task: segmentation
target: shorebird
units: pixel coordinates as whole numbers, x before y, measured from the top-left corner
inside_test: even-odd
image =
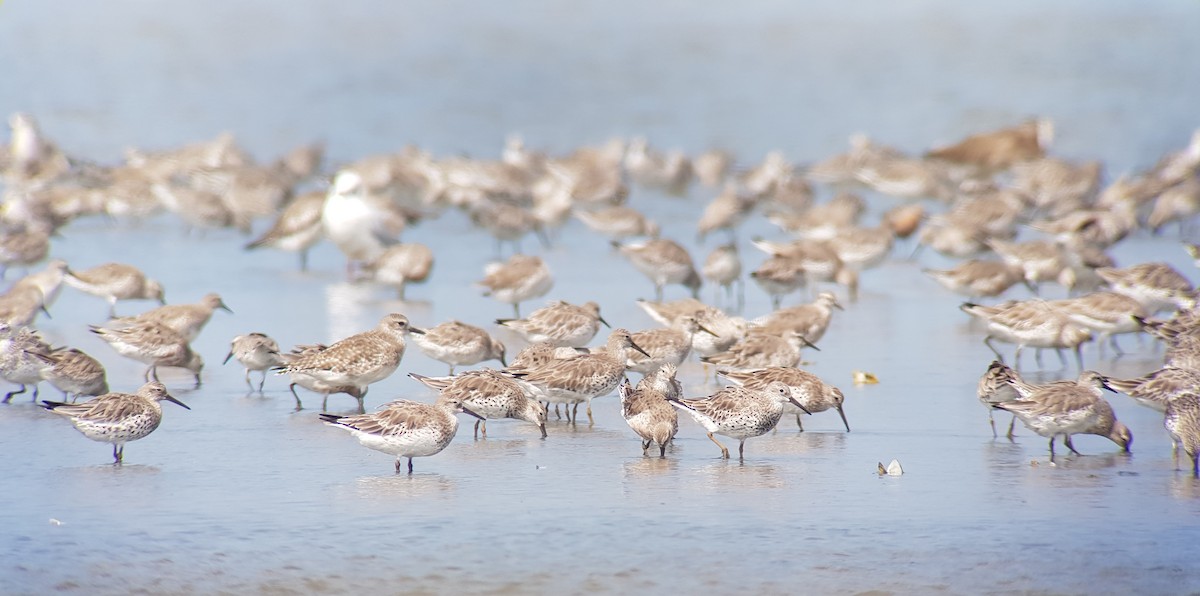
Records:
[[[1059,281],[1067,265],[1063,252],[1058,243],[1050,240],[1033,240],[1019,243],[1006,241],[998,238],[989,238],[985,243],[1009,266],[1020,269],[1027,286],[1035,293],[1039,293],[1040,283],[1048,281]]]
[[[725,180],[733,160],[731,154],[719,149],[710,149],[695,157],[692,161],[693,171],[703,186],[714,187],[721,185]]]
[[[432,252],[427,246],[417,243],[402,243],[390,246],[375,260],[365,265],[365,269],[375,281],[396,287],[399,300],[404,300],[406,287],[410,283],[420,283],[427,280],[434,265],[434,257]]]
[[[547,411],[544,405],[529,397],[529,386],[518,379],[495,370],[484,368],[446,377],[427,377],[414,373],[409,373],[410,377],[437,391],[443,396],[457,397],[468,408],[482,418],[475,423],[475,439],[479,436],[481,428],[483,437],[487,437],[486,420],[507,418],[522,420],[538,426],[543,438],[547,436],[546,427]]]
[[[19,289],[32,287],[38,289],[41,295],[41,307],[48,310],[59,294],[68,269],[67,263],[60,259],[55,259],[48,262],[44,270],[29,274],[14,283],[9,293]]]
[[[64,281],[69,285],[84,292],[106,299],[110,305],[109,318],[115,318],[115,305],[119,300],[153,299],[165,305],[163,286],[156,281],[149,279],[137,268],[129,265],[117,263],[108,263],[79,272],[68,268]]]
[[[1133,379],[1107,379],[1109,386],[1119,392],[1127,395],[1143,406],[1162,412],[1166,410],[1168,402],[1177,397],[1190,392],[1195,392],[1200,386],[1200,372],[1189,369],[1166,366],[1149,374]]]
[[[665,238],[655,238],[641,242],[631,242],[622,244],[614,241],[614,245],[622,255],[626,256],[634,266],[654,283],[656,290],[656,300],[661,302],[664,286],[675,284],[683,285],[691,290],[692,297],[695,298],[701,284],[700,278],[694,267],[692,259],[686,249],[676,242]]]
[[[687,412],[707,431],[707,437],[721,449],[723,459],[729,459],[729,450],[712,435],[719,434],[739,440],[739,460],[744,460],[744,444],[746,439],[764,434],[775,428],[783,413],[783,404],[790,402],[800,409],[804,409],[795,399],[787,385],[778,381],[772,381],[763,391],[731,386],[725,387],[707,398],[693,399],[671,399],[670,404]]]
[[[1054,439],[1060,435],[1064,437],[1063,442],[1072,453],[1079,454],[1073,447],[1070,437],[1075,434],[1094,434],[1108,438],[1128,453],[1133,437],[1129,429],[1117,419],[1110,404],[1101,397],[1101,391],[1108,388],[1105,377],[1093,371],[1084,371],[1076,383],[1052,383],[1041,386],[1035,386],[1018,400],[995,403],[995,408],[1012,412],[1031,430],[1049,439],[1050,461],[1054,461]]]
[[[46,352],[29,350],[25,352],[44,363],[40,373],[41,377],[73,401],[81,396],[97,396],[109,392],[105,368],[94,358],[80,350],[73,348],[61,348]]]
[[[757,201],[754,197],[738,195],[736,185],[730,182],[725,187],[704,209],[697,223],[698,240],[702,243],[707,235],[718,230],[725,230],[733,237],[735,229],[756,206]]]
[[[1022,394],[1017,388],[1023,381],[1017,372],[1012,368],[997,360],[993,362],[981,377],[977,386],[977,397],[988,411],[989,417],[989,423],[993,432],[993,439],[998,436],[994,420],[995,404],[1021,399]],[[1017,417],[1014,415],[1010,423],[1006,436],[1011,440],[1014,435],[1013,431]]]
[[[644,376],[667,364],[678,366],[686,359],[691,350],[694,337],[697,333],[706,333],[716,338],[716,334],[708,330],[693,316],[686,315],[678,319],[674,327],[640,331],[632,335],[633,341],[649,356],[643,356],[641,352],[635,351],[630,353],[626,365],[628,369],[639,373]]]
[[[765,333],[752,330],[744,339],[732,346],[726,352],[700,358],[702,362],[715,365],[720,370],[741,371],[773,367],[794,367],[799,364],[803,347],[817,348],[799,333],[794,330],[788,330],[777,334],[769,332]]]
[[[46,353],[51,351],[51,347],[40,338],[35,331],[25,327],[15,328],[0,321],[0,377],[7,381],[20,385],[20,389],[6,393],[2,403],[7,403],[16,395],[24,393],[29,385],[33,386],[33,397],[35,401],[38,396],[38,383],[42,380],[41,372],[45,364],[30,353]]]
[[[515,331],[532,343],[547,341],[560,346],[583,347],[595,336],[601,324],[609,325],[601,316],[599,305],[591,301],[579,306],[562,301],[553,301],[548,305],[533,312],[526,319],[496,319],[497,324]]]
[[[111,322],[115,326],[130,326],[148,322],[154,322],[159,323],[177,332],[189,342],[194,341],[202,329],[209,321],[215,310],[220,309],[230,313],[233,312],[216,293],[209,293],[196,304],[164,305],[135,316],[115,318]]]
[[[322,207],[322,224],[325,235],[347,258],[347,273],[352,278],[356,264],[372,262],[379,258],[387,247],[397,242],[397,237],[406,225],[405,217],[386,201],[366,194],[362,176],[353,170],[343,170],[337,174]]]
[[[240,335],[233,338],[230,350],[222,363],[227,363],[231,358],[235,358],[245,369],[245,380],[250,390],[254,390],[250,377],[251,371],[260,371],[262,376],[258,390],[261,394],[267,375],[267,370],[284,364],[284,360],[280,353],[280,347],[276,341],[263,333],[253,332],[245,335]]]
[[[923,269],[922,271],[947,289],[972,299],[999,296],[1015,284],[1024,282],[1021,269],[1001,261],[970,259],[948,270]]]
[[[107,393],[90,400],[76,404],[48,401],[42,402],[47,410],[68,417],[76,428],[86,437],[94,441],[113,444],[114,463],[119,464],[123,462],[123,451],[125,443],[146,437],[158,427],[162,420],[162,411],[159,401],[166,400],[190,410],[190,408],[169,394],[164,386],[155,380],[142,385],[135,394],[121,393]]]
[[[660,231],[659,225],[635,209],[624,205],[610,205],[591,210],[574,210],[574,216],[589,228],[614,240],[621,240],[638,236],[657,237]]]
[[[1186,453],[1191,460],[1193,476],[1200,478],[1200,395],[1194,389],[1176,397],[1167,402],[1164,420],[1164,426],[1172,438],[1173,450],[1175,456],[1176,468],[1178,465],[1178,446],[1182,445]]]
[[[504,344],[490,336],[484,329],[454,320],[424,330],[425,332],[412,338],[422,352],[431,358],[450,365],[449,375],[453,375],[455,366],[469,366],[488,360],[499,360],[502,366],[506,366]]]
[[[290,383],[289,388],[295,400],[297,412],[303,409],[302,403],[295,388],[298,386],[323,395],[322,411],[326,411],[329,396],[344,393],[356,399],[358,406],[358,413],[365,413],[364,398],[365,394],[362,389],[354,385],[339,384],[323,381],[312,373],[299,371],[294,371],[289,374]],[[290,352],[280,355],[284,364],[294,361],[310,357],[329,348],[329,346],[322,344],[302,344],[293,348]]]
[[[506,262],[489,265],[485,270],[485,278],[478,283],[485,288],[484,295],[512,305],[515,318],[520,318],[519,306],[522,302],[545,295],[552,288],[554,281],[550,271],[540,257],[517,254],[510,257]]]
[[[801,413],[815,414],[832,408],[837,411],[848,433],[850,429],[843,407],[845,397],[840,389],[825,382],[813,373],[796,368],[784,367],[772,367],[742,372],[732,371],[722,371],[717,374],[746,389],[765,390],[774,381],[785,383],[799,407],[789,402],[783,404],[785,414],[791,413],[795,414],[798,427],[803,432]]]
[[[668,363],[643,378],[634,389],[626,378],[618,388],[622,410],[622,416],[630,427],[642,440],[643,456],[647,451],[652,443],[657,443],[660,451],[660,457],[664,457],[667,444],[672,441],[678,430],[678,414],[667,400],[680,398],[682,394],[682,386],[676,379],[677,367]]]
[[[344,416],[323,413],[319,415],[321,420],[331,425],[348,430],[364,446],[396,457],[395,468],[396,473],[401,472],[401,458],[407,458],[409,475],[413,472],[412,458],[436,455],[445,449],[455,436],[458,427],[457,412],[462,412],[480,419],[477,414],[466,408],[460,398],[452,396],[440,396],[434,405],[404,400],[397,400],[384,405],[375,413]]]
[[[37,287],[16,285],[0,296],[0,322],[14,328],[26,327],[32,324],[39,313],[46,312],[42,293]]]
[[[367,393],[369,386],[390,376],[398,367],[405,350],[405,339],[410,333],[423,334],[423,330],[411,326],[406,316],[396,313],[391,313],[383,317],[374,329],[347,337],[324,349],[303,355],[277,368],[280,374],[302,373],[332,387],[355,387],[360,394],[359,401]]]
[[[971,135],[955,144],[929,151],[926,157],[962,164],[976,166],[990,171],[1007,169],[1017,162],[1030,161],[1042,157],[1053,139],[1053,123],[1049,119],[1041,118],[1027,121],[1015,126]]]
[[[705,333],[693,335],[692,350],[700,356],[712,356],[727,350],[745,336],[748,326],[746,320],[740,317],[730,317],[721,310],[694,299],[688,298],[670,302],[652,302],[638,299],[637,303],[650,317],[664,326],[675,327],[683,316],[693,316],[702,325],[716,335]]]
[[[1071,348],[1075,351],[1078,367],[1083,370],[1081,345],[1093,337],[1088,329],[1074,322],[1063,313],[1055,309],[1045,301],[1029,300],[993,306],[983,306],[965,302],[960,308],[965,312],[986,322],[987,332],[984,342],[1002,362],[1003,357],[990,342],[994,339],[1017,345],[1013,366],[1019,366],[1021,350],[1026,347],[1063,349]],[[1037,361],[1040,367],[1040,356]]]
[[[1147,318],[1148,313],[1137,300],[1129,296],[1113,292],[1094,292],[1089,294],[1075,298],[1053,301],[1051,305],[1065,314],[1074,322],[1087,328],[1099,336],[1098,345],[1102,355],[1106,340],[1110,342],[1117,355],[1124,354],[1117,342],[1117,334],[1136,333],[1142,330],[1138,320]]]
[[[737,305],[740,310],[744,305],[744,283],[741,278],[742,264],[738,255],[736,244],[731,243],[718,246],[707,256],[700,272],[706,281],[725,289],[728,298],[732,299],[734,284],[738,287],[738,294]]]
[[[196,388],[201,385],[200,373],[204,365],[202,357],[193,351],[184,337],[172,329],[158,322],[149,321],[117,329],[90,326],[91,331],[99,336],[121,355],[148,364],[144,377],[146,381],[158,381],[157,368],[163,366],[186,368],[194,374]]]
[[[300,271],[308,271],[308,251],[323,237],[322,212],[327,193],[320,191],[313,191],[298,196],[283,209],[271,227],[259,237],[245,245],[246,250],[268,247],[299,254]]]
[[[1111,286],[1112,291],[1130,296],[1142,304],[1151,315],[1160,311],[1190,308],[1195,299],[1193,286],[1185,277],[1167,263],[1159,262],[1150,262],[1123,268],[1115,268],[1105,267],[1097,269],[1096,273]]]
[[[590,406],[592,399],[610,394],[625,376],[625,367],[630,351],[636,351],[648,356],[634,341],[627,330],[619,328],[612,331],[603,352],[584,354],[568,359],[554,359],[536,368],[512,372],[536,389],[535,397],[541,401],[558,404],[562,403],[574,407],[567,417],[571,423],[576,421],[578,404],[586,402],[589,423],[594,422]]]
[[[800,305],[778,310],[752,321],[757,331],[780,334],[788,330],[794,330],[811,343],[819,342],[824,335],[831,321],[834,309],[845,310],[832,292],[821,292],[813,303]]]
[[[778,309],[784,297],[805,286],[807,282],[806,271],[800,261],[793,258],[775,255],[765,261],[754,271],[748,275],[769,295],[773,309]]]

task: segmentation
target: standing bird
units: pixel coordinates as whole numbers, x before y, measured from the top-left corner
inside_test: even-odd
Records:
[[[592,399],[610,394],[625,376],[625,367],[630,351],[645,353],[633,340],[629,332],[623,328],[611,331],[604,352],[584,354],[568,359],[554,359],[534,369],[513,372],[536,389],[535,396],[539,400],[557,404],[562,403],[573,407],[568,416],[570,422],[576,422],[578,404],[586,402],[589,423],[594,422],[590,406]]]
[[[790,403],[801,409],[805,409],[795,399],[787,385],[778,381],[773,381],[763,390],[758,390],[729,386],[706,398],[696,399],[671,399],[670,404],[687,412],[707,431],[707,437],[721,449],[723,459],[729,459],[729,450],[712,436],[719,434],[739,440],[739,461],[744,460],[744,443],[747,438],[759,436],[768,432],[776,426],[783,414],[783,403]]]
[[[659,328],[637,332],[632,335],[633,341],[650,356],[645,357],[636,352],[630,353],[626,365],[628,369],[639,373],[645,376],[668,364],[674,367],[679,366],[691,352],[694,338],[699,333],[704,333],[714,338],[716,334],[699,323],[695,316],[683,315],[671,328]]]
[[[453,376],[455,366],[468,366],[492,359],[500,361],[502,366],[506,366],[504,344],[490,336],[484,329],[455,320],[451,320],[425,330],[423,334],[419,334],[412,339],[424,354],[450,366],[449,374]]]
[[[554,281],[550,271],[540,257],[517,254],[510,257],[506,262],[490,265],[485,268],[485,278],[478,283],[485,288],[484,295],[512,305],[514,310],[514,318],[520,318],[519,306],[522,302],[545,295],[552,288]]]
[[[72,404],[50,401],[42,401],[47,410],[68,417],[76,428],[86,437],[94,441],[113,444],[114,464],[122,464],[124,444],[147,436],[159,426],[162,420],[160,401],[167,400],[190,410],[190,408],[169,394],[161,383],[152,380],[137,390],[136,394],[118,393],[108,393],[82,403]]]
[[[401,469],[401,458],[408,458],[408,473],[413,474],[413,457],[432,456],[444,450],[450,443],[457,432],[458,424],[456,413],[462,412],[480,419],[477,414],[465,407],[460,398],[451,396],[440,396],[434,405],[404,400],[397,400],[384,405],[376,412],[351,416],[343,416],[321,413],[320,418],[329,425],[349,430],[364,446],[396,457],[395,470],[398,474]]]
[[[543,439],[547,436],[546,429],[547,412],[545,406],[528,396],[526,385],[521,381],[503,373],[487,368],[447,377],[427,377],[414,373],[409,373],[410,377],[437,391],[442,395],[460,398],[464,405],[483,419],[475,422],[475,438],[479,436],[481,424],[483,437],[487,438],[486,423],[488,419],[506,418],[523,420],[539,427]]]
[[[322,213],[326,198],[326,192],[314,191],[299,196],[287,205],[278,216],[271,228],[258,238],[245,246],[246,251],[264,247],[269,247],[284,251],[298,253],[300,271],[308,271],[308,250],[322,238]]]
[[[347,275],[353,280],[356,265],[373,262],[381,256],[387,247],[397,242],[397,237],[406,225],[405,218],[392,205],[381,199],[366,194],[362,177],[356,171],[344,170],[338,173],[322,207],[322,224],[325,235],[347,256]]]
[[[795,367],[800,363],[802,347],[818,349],[798,332],[794,330],[785,330],[777,334],[773,332],[751,332],[742,340],[730,347],[727,351],[710,356],[700,357],[702,362],[714,365],[720,370],[742,371],[772,367]]]
[[[363,397],[367,393],[369,385],[387,378],[397,369],[406,347],[405,338],[411,333],[424,334],[423,330],[411,326],[406,316],[396,313],[391,313],[383,317],[375,329],[357,334],[336,342],[325,349],[302,356],[278,368],[280,374],[303,373],[331,386],[353,386]]]
[[[302,403],[296,390],[297,385],[323,395],[322,411],[327,411],[327,402],[330,395],[344,393],[356,399],[358,404],[358,414],[366,413],[363,401],[365,392],[355,385],[339,384],[323,381],[312,373],[303,371],[294,371],[289,373],[290,382],[289,389],[293,395],[296,405],[295,412],[303,409]],[[284,364],[306,358],[330,348],[323,344],[303,344],[293,348],[288,354],[280,354]]]
[[[1031,430],[1044,437],[1049,437],[1050,462],[1054,462],[1054,439],[1060,435],[1064,437],[1063,442],[1072,453],[1078,454],[1071,442],[1071,434],[1094,434],[1108,438],[1128,453],[1133,436],[1129,429],[1117,419],[1111,405],[1101,397],[1101,391],[1108,388],[1104,377],[1093,371],[1084,371],[1076,383],[1053,383],[1035,387],[1019,400],[996,403],[995,408],[1012,412]]]
[[[813,414],[835,408],[842,420],[847,432],[851,432],[843,408],[845,396],[840,389],[825,382],[814,374],[797,368],[781,367],[772,367],[757,370],[741,372],[731,371],[724,371],[717,373],[744,388],[763,390],[772,382],[779,381],[787,385],[793,397],[804,411]],[[803,426],[800,418],[802,411],[790,403],[783,404],[784,413],[795,413],[798,428],[803,431]]]
[[[708,255],[702,268],[703,278],[724,289],[728,298],[732,299],[734,283],[737,285],[737,305],[740,310],[744,305],[744,282],[741,278],[742,266],[737,249],[736,244],[731,243],[718,246]]]
[[[209,293],[201,299],[200,303],[192,304],[164,305],[132,317],[123,317],[112,320],[117,326],[126,325],[134,325],[147,322],[154,322],[159,323],[177,332],[189,342],[194,341],[202,329],[208,322],[215,310],[220,309],[230,313],[233,312],[216,293]]]
[[[136,267],[119,263],[107,263],[90,269],[79,271],[68,269],[64,281],[69,285],[84,292],[106,299],[110,306],[108,317],[115,318],[115,304],[121,300],[156,300],[165,306],[164,290],[158,282],[148,278]]]
[[[666,364],[642,379],[634,389],[626,378],[618,389],[622,410],[622,416],[633,431],[642,439],[643,454],[644,456],[652,443],[657,443],[660,450],[660,457],[664,457],[667,444],[672,441],[678,430],[678,413],[669,403],[669,399],[678,399],[682,394],[682,386],[676,378],[677,368],[671,364]]]
[[[97,396],[109,392],[105,368],[94,358],[76,348],[62,348],[47,352],[26,350],[30,355],[44,363],[40,372],[42,379],[47,381],[73,401],[82,396]]]
[[[263,333],[253,332],[248,334],[236,336],[231,342],[231,349],[221,364],[227,363],[232,357],[245,367],[245,380],[250,390],[254,390],[250,377],[251,371],[260,371],[263,375],[257,392],[262,392],[267,374],[267,370],[284,364],[284,360],[280,353],[280,347],[276,341]]]
[[[24,393],[29,385],[34,386],[33,398],[35,402],[38,395],[38,383],[42,380],[41,371],[45,364],[30,353],[32,352],[45,353],[51,351],[51,347],[38,336],[36,332],[27,328],[14,329],[6,323],[0,322],[0,377],[9,382],[20,385],[20,389],[8,392],[3,399],[3,403],[7,403],[16,395]]]
[[[558,346],[583,347],[595,336],[601,324],[609,325],[601,316],[599,304],[591,301],[579,306],[562,301],[555,301],[533,312],[526,319],[497,319],[496,323],[517,332],[531,343],[550,342]]]
[[[696,271],[691,257],[687,250],[676,242],[665,238],[655,238],[643,242],[613,243],[620,253],[627,257],[634,266],[654,283],[656,290],[656,301],[662,300],[664,286],[674,284],[684,285],[690,289],[692,297],[696,299],[701,283],[701,279]]]
[[[148,365],[144,378],[147,382],[151,380],[158,381],[157,368],[163,366],[186,368],[194,374],[196,388],[201,385],[200,373],[204,365],[202,357],[193,351],[185,338],[174,330],[160,323],[151,321],[117,329],[90,326],[91,331],[99,336],[121,355],[138,361]]]
[[[781,334],[788,330],[794,330],[811,343],[819,342],[824,335],[831,321],[834,309],[845,310],[832,292],[821,292],[813,303],[794,306],[776,311],[753,321],[758,331]]]
[[[427,280],[433,267],[434,259],[432,251],[424,244],[414,243],[403,243],[390,246],[374,261],[366,265],[365,269],[370,273],[375,281],[396,287],[399,299],[404,301],[406,285],[410,283],[421,283]]]
[[[996,404],[1021,399],[1023,394],[1017,388],[1024,382],[1015,370],[996,359],[989,367],[981,377],[977,386],[977,396],[981,403],[987,408],[989,415],[989,422],[992,429],[994,439],[998,436],[995,425],[993,412],[996,408]],[[1014,414],[1007,432],[1006,437],[1012,440],[1015,423],[1017,418]]]
[[[1168,401],[1163,425],[1171,436],[1176,460],[1176,466],[1178,466],[1178,446],[1182,445],[1192,464],[1193,476],[1200,478],[1200,394],[1191,391]]]

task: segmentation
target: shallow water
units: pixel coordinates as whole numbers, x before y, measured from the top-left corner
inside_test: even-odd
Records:
[[[1118,395],[1109,399],[1136,437],[1131,456],[1096,436],[1075,441],[1084,455],[1046,465],[1046,441],[1019,427],[1016,442],[992,439],[974,384],[992,357],[952,296],[918,272],[948,262],[926,251],[917,262],[896,260],[863,275],[861,298],[837,315],[809,368],[846,391],[849,434],[832,411],[807,418],[803,434],[786,418],[776,433],[747,441],[745,463],[722,460],[699,426],[686,419],[667,459],[643,457],[612,396],[595,400],[595,425],[571,427],[552,417],[547,440],[521,422],[494,421],[487,439],[472,440],[467,420],[446,452],[417,461],[413,477],[393,475],[391,460],[316,420],[314,395],[299,414],[281,378],[269,377],[265,395],[247,395],[240,368],[219,365],[234,334],[264,330],[285,345],[334,340],[370,327],[386,312],[403,311],[421,327],[454,317],[483,326],[510,311],[470,287],[492,255],[492,241],[454,212],[406,234],[435,248],[435,276],[399,304],[388,289],[344,283],[341,256],[327,245],[314,252],[311,274],[297,274],[293,255],[243,252],[235,232],[188,233],[169,216],[141,223],[77,220],[54,242],[54,254],[79,267],[117,260],[137,264],[165,284],[170,302],[188,302],[217,290],[237,314],[217,313],[194,345],[209,363],[199,390],[178,372],[163,377],[191,412],[169,405],[161,429],[127,448],[125,466],[109,466],[109,451],[20,396],[0,411],[0,471],[8,497],[0,546],[0,590],[6,593],[493,592],[693,591],[963,593],[1180,593],[1200,590],[1196,560],[1200,482],[1173,468],[1161,416]],[[1110,175],[1147,166],[1190,136],[1200,87],[1190,63],[1198,51],[1195,4],[1021,3],[982,8],[932,1],[862,7],[763,2],[698,14],[688,3],[365,3],[301,6],[270,1],[173,6],[169,14],[148,2],[10,2],[0,6],[0,54],[8,79],[0,111],[28,110],[70,152],[110,163],[125,146],[168,147],[232,130],[263,160],[310,139],[324,138],[336,162],[413,143],[442,154],[495,155],[508,132],[521,131],[530,146],[558,152],[618,135],[646,134],[654,145],[696,151],[719,144],[749,163],[776,147],[802,163],[842,150],[855,130],[911,151],[1037,114],[1056,120],[1058,155],[1105,160]],[[549,298],[599,301],[608,321],[634,330],[655,325],[633,302],[653,288],[600,238],[572,222],[554,249],[542,250],[558,280]],[[114,390],[134,389],[143,370],[85,331],[106,313],[103,302],[67,288],[39,327],[53,343],[74,345],[103,360]],[[631,200],[703,258],[691,230],[711,191],[696,187],[685,201],[635,189]],[[397,374],[371,388],[368,408],[396,397],[433,398],[402,373],[443,374],[446,368],[412,348]],[[1120,265],[1161,259],[1198,278],[1176,239],[1137,235],[1113,250]],[[1128,377],[1156,368],[1162,354],[1126,337],[1127,356],[1113,362],[1086,349],[1087,366]],[[713,391],[694,362],[681,371],[688,396]],[[770,302],[751,285],[745,313],[764,314]],[[879,375],[879,386],[854,387],[849,378],[859,368]],[[874,468],[896,457],[907,474],[880,478]],[[738,235],[776,234],[757,216]],[[338,395],[330,410],[348,411],[354,401]],[[1049,369],[1038,380],[1076,374]],[[122,314],[149,306],[122,303]]]

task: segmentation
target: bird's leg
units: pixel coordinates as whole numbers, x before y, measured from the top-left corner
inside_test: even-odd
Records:
[[[659,444],[660,450],[660,458],[665,458],[665,452],[667,443],[665,442]]]
[[[989,409],[989,423],[991,427],[993,434],[994,439],[998,437],[994,421],[994,417],[991,409]]]
[[[1193,469],[1193,476],[1200,479],[1200,452],[1196,452],[1198,453],[1192,455]]]
[[[327,410],[327,402],[329,395],[328,393],[324,393],[323,396],[322,408],[322,412],[326,412]]]
[[[296,385],[295,383],[290,383],[289,388],[292,393],[294,397],[296,402],[296,406],[295,411],[299,411],[303,409],[301,401],[295,389]]]
[[[1051,463],[1054,463],[1054,458],[1055,454],[1054,449],[1055,436],[1052,435],[1049,440],[1050,460]]]
[[[13,396],[24,393],[26,390],[26,386],[22,384],[19,390],[8,392],[3,400],[3,403],[9,403]]]
[[[121,462],[121,456],[118,449],[118,446],[115,442],[113,445],[113,450],[114,464]]]
[[[662,302],[663,298],[663,286],[659,284],[655,284],[656,294],[656,302]]]
[[[722,457],[725,459],[729,459],[729,453],[727,448],[718,441],[714,437],[713,433],[709,432],[707,435],[709,439],[713,442],[721,449],[722,453]]]
[[[357,414],[365,414],[365,406],[364,402],[365,398],[365,392],[357,397],[358,409]]]
[[[482,437],[486,439],[487,436],[486,431],[486,419],[482,420],[477,421],[481,424],[481,431]]]
[[[1004,362],[1003,357],[999,351],[995,347],[991,342],[992,338],[991,334],[985,337],[984,342],[987,347],[993,351],[999,361],[1002,363]]]
[[[1014,428],[1016,419],[1016,415],[1014,414],[1009,426],[1006,437],[1011,441],[1014,439]]]
[[[412,459],[410,456],[408,459],[408,473],[410,476],[413,472],[413,466]]]
[[[586,407],[586,413],[588,417],[589,421],[589,425],[594,424],[594,420],[590,403],[592,403],[588,399]]]
[[[573,412],[571,416],[569,416],[569,421],[573,424],[577,422],[577,415],[578,407],[579,403],[578,402],[573,405]]]
[[[1068,434],[1064,436],[1063,442],[1068,448],[1071,452],[1077,455],[1081,455],[1073,446],[1071,439],[1071,435]]]
[[[475,424],[474,425],[474,439],[478,439],[480,420],[476,420]]]
[[[123,447],[124,449],[123,443],[117,450],[116,459],[116,463],[119,463],[118,464],[123,462]]]
[[[1067,363],[1061,348],[1055,348],[1056,353],[1060,360],[1060,364],[1064,370],[1067,368]]]
[[[739,462],[744,461],[744,447],[745,439],[742,439],[739,443]]]
[[[1082,353],[1082,344],[1079,344],[1074,347],[1078,369],[1081,373],[1084,369]]]
[[[299,253],[299,264],[301,272],[308,272],[308,255],[307,250],[300,250]]]
[[[396,461],[395,462],[395,473],[399,474],[401,470],[402,463],[400,457],[397,457]]]
[[[245,375],[244,379],[248,386],[248,390],[253,391],[253,386],[250,377],[251,372],[249,368],[245,368]]]
[[[1120,357],[1126,354],[1123,350],[1118,343],[1116,334],[1111,334],[1108,339],[1113,349],[1115,356],[1113,357]]]
[[[645,456],[652,442],[651,440],[646,440],[642,442],[643,456]]]
[[[260,385],[258,391],[261,395],[263,392],[263,388],[265,384],[265,379],[267,378],[267,374],[266,370],[262,370],[262,377],[260,381]]]
[[[799,431],[800,432],[804,432],[801,415],[802,414],[798,413],[796,415],[796,420]]]
[[[1039,370],[1043,370],[1042,352],[1042,348],[1035,348],[1035,362]]]

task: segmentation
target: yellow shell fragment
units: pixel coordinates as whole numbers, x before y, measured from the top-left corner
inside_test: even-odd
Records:
[[[853,383],[857,385],[872,384],[877,384],[880,382],[874,374],[864,371],[857,370],[852,372],[853,378]]]

